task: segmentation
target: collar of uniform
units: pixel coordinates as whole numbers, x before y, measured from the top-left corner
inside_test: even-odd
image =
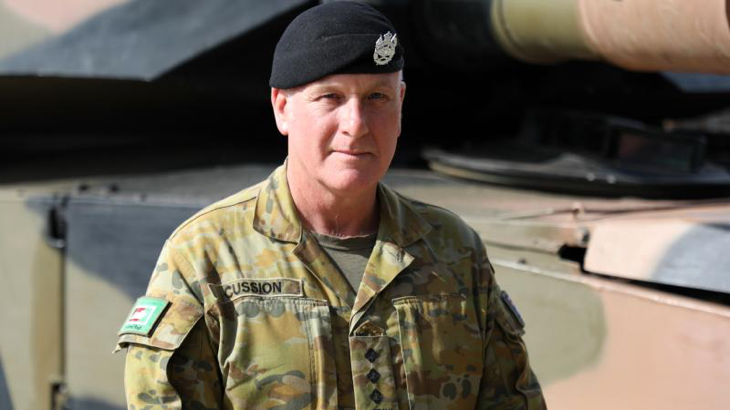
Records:
[[[273,172],[262,186],[257,198],[253,226],[255,230],[264,235],[283,241],[296,243],[300,241],[302,231],[301,222],[289,190],[286,175],[286,162]]]
[[[256,207],[253,223],[254,229],[264,235],[283,241],[298,243],[302,234],[302,224],[290,193],[286,176],[286,162],[271,174],[261,189],[257,198]],[[389,237],[403,249],[424,236],[431,230],[431,225],[414,210],[409,203],[400,197],[395,191],[380,183],[378,187],[378,195],[380,211],[379,236]]]
[[[402,248],[409,246],[427,234],[433,227],[413,208],[409,202],[384,184],[380,183],[378,187],[378,197],[380,205],[380,217],[379,236],[382,233],[388,236],[398,245]]]

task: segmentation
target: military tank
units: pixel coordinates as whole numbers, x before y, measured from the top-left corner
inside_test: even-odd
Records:
[[[454,210],[481,233],[502,286],[509,291],[526,320],[526,341],[550,409],[643,408],[719,409],[728,406],[722,390],[730,381],[730,267],[727,250],[730,245],[730,30],[728,1],[678,2],[663,0],[608,1],[588,0],[484,0],[478,1],[370,0],[394,21],[406,49],[408,90],[400,148],[386,182],[407,195]],[[275,41],[291,19],[316,1],[76,0],[60,8],[53,2],[0,1],[0,276],[4,284],[0,298],[6,330],[0,333],[0,409],[123,409],[123,354],[111,355],[119,328],[135,298],[143,293],[159,250],[170,231],[198,209],[264,178],[285,157],[285,140],[278,135],[270,117],[268,75]]]

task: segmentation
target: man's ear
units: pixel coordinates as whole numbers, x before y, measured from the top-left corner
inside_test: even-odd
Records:
[[[403,101],[405,96],[406,88],[406,83],[403,81],[401,81],[400,84],[400,96],[401,104]]]
[[[286,107],[289,97],[285,91],[277,88],[271,88],[271,101],[276,123],[279,132],[283,135],[288,135],[288,118],[286,114]]]

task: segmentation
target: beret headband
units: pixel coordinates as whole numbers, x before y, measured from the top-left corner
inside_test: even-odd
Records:
[[[273,88],[287,89],[297,87],[320,79],[332,74],[370,74],[395,72],[401,70],[404,64],[404,50],[398,42],[397,34],[391,22],[381,13],[369,5],[347,1],[325,3],[309,9],[298,16],[289,24],[276,46],[269,85]]]

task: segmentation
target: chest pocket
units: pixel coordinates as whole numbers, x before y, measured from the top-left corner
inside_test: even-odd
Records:
[[[278,298],[244,297],[235,301],[236,323],[221,327],[221,347],[226,346],[228,350],[219,352],[224,359],[222,366],[227,396],[235,408],[291,408],[328,409],[337,407],[336,377],[329,305],[324,301],[302,298]]]
[[[399,298],[393,301],[398,317],[399,334],[403,358],[410,408],[474,408],[483,367],[483,358],[481,333],[478,326],[473,299],[457,294]]]

